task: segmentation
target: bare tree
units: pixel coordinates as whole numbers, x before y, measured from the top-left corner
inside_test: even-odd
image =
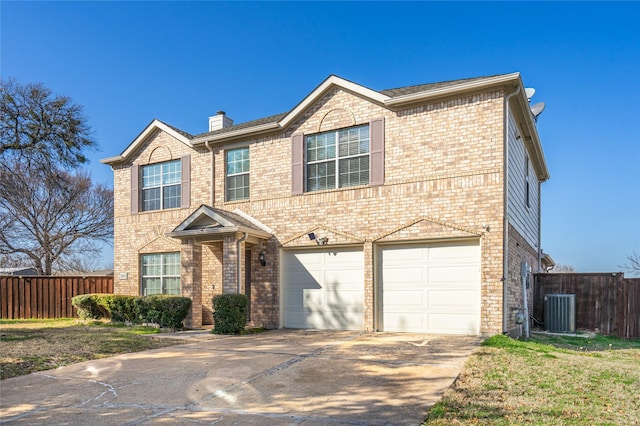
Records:
[[[0,163],[0,237],[0,253],[10,257],[15,256],[27,257],[40,274],[50,275],[55,266],[72,257],[79,252],[83,252],[94,243],[98,241],[109,241],[113,232],[113,194],[111,190],[100,185],[93,185],[87,172],[70,173],[52,168],[48,170],[30,167],[28,163],[23,161],[10,164]]]
[[[102,251],[99,245],[92,241],[84,241],[77,244],[71,252],[62,256],[56,263],[54,266],[55,271],[64,272],[70,271],[79,272],[91,272],[100,269],[107,269],[102,266],[102,260],[100,256]]]
[[[636,276],[640,276],[640,254],[635,252],[627,256],[626,262],[622,265],[620,267],[624,270],[632,275]]]
[[[556,273],[571,273],[575,272],[575,268],[574,267],[569,265],[558,264],[549,272]]]
[[[49,89],[38,83],[22,85],[12,79],[7,79],[0,82],[0,157],[5,161],[25,161],[31,166],[47,167],[51,164],[64,168],[72,168],[86,162],[86,158],[81,151],[96,147],[81,106],[73,103],[69,97],[53,95]]]

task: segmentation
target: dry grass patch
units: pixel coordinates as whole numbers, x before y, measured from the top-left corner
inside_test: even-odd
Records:
[[[157,328],[140,326],[130,327],[120,324],[113,324],[97,321],[85,323],[75,319],[63,319],[45,320],[0,320],[0,379],[18,376],[84,361],[126,353],[135,352],[178,344],[181,342],[170,339],[149,339],[146,335],[158,333]]]
[[[640,420],[640,341],[626,341],[619,339],[597,337],[593,339],[535,337],[531,340],[552,341],[559,347],[534,341],[522,342],[498,335],[486,340],[481,348],[472,355],[456,382],[445,394],[444,398],[430,410],[425,425],[442,425],[475,423],[500,425],[521,424],[637,424]]]

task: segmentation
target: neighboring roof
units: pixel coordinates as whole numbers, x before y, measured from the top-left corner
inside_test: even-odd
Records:
[[[494,87],[504,87],[507,94],[516,93],[516,103],[519,117],[533,152],[533,159],[539,167],[538,177],[542,180],[548,179],[549,175],[537,132],[534,118],[530,110],[521,78],[519,73],[511,73],[491,76],[462,79],[376,91],[334,75],[329,76],[290,111],[242,123],[213,131],[192,135],[158,120],[153,120],[145,129],[127,148],[121,155],[101,160],[102,163],[113,165],[124,162],[150,134],[157,129],[163,130],[191,147],[224,143],[237,139],[250,136],[254,137],[258,135],[283,129],[295,122],[309,107],[332,89],[339,88],[390,109],[397,109],[434,100],[439,98],[484,90]]]
[[[266,239],[270,238],[272,234],[261,227],[258,221],[251,218],[246,214],[242,215],[237,213],[215,208],[205,205],[201,205],[171,232],[166,236],[177,238],[195,238],[212,241],[219,240],[225,235],[239,232],[243,232],[253,237]]]
[[[6,268],[0,268],[0,275],[37,275],[37,271],[35,268],[31,267],[8,267]]]
[[[80,276],[84,277],[89,276],[99,276],[97,277],[106,276],[113,276],[115,272],[111,269],[103,269],[99,270],[86,271],[78,270],[71,270],[57,271],[52,275],[59,276]]]
[[[549,254],[543,252],[541,257],[541,261],[543,269],[546,271],[552,270],[556,265],[555,261],[552,258]]]

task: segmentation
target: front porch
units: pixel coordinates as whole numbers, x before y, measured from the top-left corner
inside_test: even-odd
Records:
[[[266,227],[248,216],[237,212],[230,212],[202,205],[166,236],[180,240],[181,276],[181,294],[192,299],[192,307],[186,321],[187,328],[199,328],[207,324],[212,324],[212,298],[218,294],[235,293],[246,294],[249,301],[249,325],[274,327],[278,325],[277,315],[278,301],[277,288],[278,254],[276,241]],[[208,255],[203,255],[208,250]]]

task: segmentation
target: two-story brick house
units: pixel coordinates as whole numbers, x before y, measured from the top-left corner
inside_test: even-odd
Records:
[[[236,125],[222,111],[209,119],[209,131],[194,136],[154,119],[120,155],[102,160],[114,169],[115,225],[115,292],[129,294],[169,293],[186,295],[194,301],[187,325],[195,327],[212,322],[212,297],[218,293],[241,292],[250,296],[250,324],[268,327],[343,329],[475,334],[518,330],[516,316],[524,311],[523,284],[528,264],[534,273],[540,269],[540,184],[549,177],[534,118],[519,73],[376,91],[332,75],[288,112]]]

